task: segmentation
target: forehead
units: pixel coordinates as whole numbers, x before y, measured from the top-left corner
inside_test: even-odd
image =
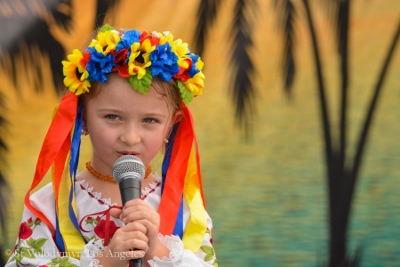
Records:
[[[154,89],[152,85],[146,95],[132,88],[126,79],[121,77],[117,75],[110,75],[108,80],[104,84],[100,84],[95,90],[94,95],[89,98],[88,103],[92,103],[98,106],[100,105],[109,107],[112,106],[117,107],[123,109],[125,108],[130,109],[136,107],[160,110],[165,109],[169,109],[165,97],[159,89]]]

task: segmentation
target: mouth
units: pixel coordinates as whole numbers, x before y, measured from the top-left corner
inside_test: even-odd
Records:
[[[118,155],[120,156],[129,155],[138,156],[139,154],[138,152],[132,151],[120,151],[116,153],[120,154]]]

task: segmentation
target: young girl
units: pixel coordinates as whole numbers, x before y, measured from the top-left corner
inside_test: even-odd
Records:
[[[174,40],[171,33],[127,31],[117,31],[108,25],[104,25],[85,51],[74,50],[63,63],[64,82],[69,91],[61,101],[45,139],[39,157],[33,183],[25,199],[25,207],[16,246],[6,266],[100,266],[127,267],[136,259],[143,259],[143,266],[217,266],[212,241],[212,222],[206,211],[201,181],[198,151],[191,114],[185,105],[202,92],[204,77],[202,70],[203,64],[200,57],[191,53],[187,44],[178,39]],[[122,208],[119,186],[112,177],[112,169],[116,160],[123,155],[136,155],[147,167],[145,178],[142,182],[142,198],[128,201]],[[77,174],[81,134],[90,136],[93,151],[92,160],[86,163],[86,169]],[[164,153],[161,178],[151,172],[150,163],[161,149]],[[52,182],[31,195],[52,164]]]

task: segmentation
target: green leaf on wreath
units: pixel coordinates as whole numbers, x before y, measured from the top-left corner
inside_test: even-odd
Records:
[[[189,90],[188,89],[184,83],[180,80],[177,80],[177,85],[179,89],[183,100],[185,104],[186,104],[190,103],[193,99],[194,98],[194,94]]]
[[[104,32],[112,30],[114,30],[114,28],[108,24],[105,24],[104,27],[103,25],[99,31],[100,32]]]
[[[129,76],[131,77],[127,78],[128,83],[136,90],[144,94],[147,94],[150,86],[152,82],[152,77],[151,73],[149,69],[148,70],[147,68],[146,73],[141,79],[138,79],[137,75]]]

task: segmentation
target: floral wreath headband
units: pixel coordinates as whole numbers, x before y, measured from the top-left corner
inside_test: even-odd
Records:
[[[68,55],[68,61],[62,61],[64,78],[64,85],[72,92],[79,95],[90,90],[91,84],[97,81],[103,84],[107,79],[107,74],[117,72],[121,77],[125,78],[134,89],[144,94],[148,92],[152,79],[157,77],[164,81],[175,81],[180,92],[183,101],[186,105],[195,97],[201,94],[205,77],[202,70],[204,64],[200,57],[190,52],[188,44],[179,39],[174,40],[170,32],[159,33],[154,31],[150,33],[135,30],[123,31],[118,31],[106,23],[100,30],[97,35],[83,53],[75,48],[72,54]]]

